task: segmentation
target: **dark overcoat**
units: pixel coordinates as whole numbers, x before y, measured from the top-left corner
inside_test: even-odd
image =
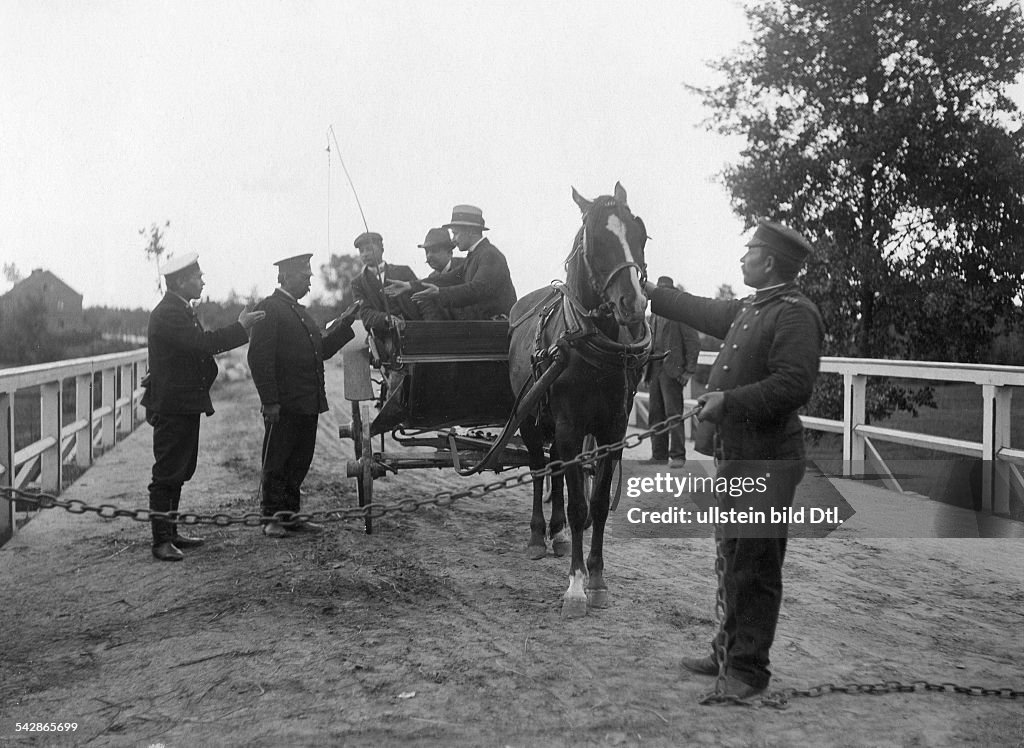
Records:
[[[652,315],[651,321],[653,344],[652,354],[666,354],[660,361],[661,370],[674,380],[690,379],[696,372],[697,364],[701,346],[700,338],[696,330],[681,322],[656,315]],[[654,366],[658,363],[652,362],[649,366]]]
[[[373,272],[364,267],[363,271],[351,281],[354,300],[363,302],[359,312],[360,318],[366,330],[381,334],[388,328],[388,313],[408,320],[419,320],[421,315],[415,303],[411,298],[411,294],[407,293],[394,298],[385,298],[380,280]],[[385,282],[392,280],[415,283],[417,278],[413,270],[407,266],[388,263],[385,267]]]
[[[141,404],[149,410],[161,414],[206,414],[211,416],[214,412],[209,392],[218,372],[213,356],[244,344],[249,339],[245,330],[238,321],[215,331],[204,331],[188,301],[169,291],[152,311],[148,324],[149,377]]]
[[[789,283],[737,300],[717,300],[698,297],[673,289],[656,289],[650,293],[653,313],[678,320],[724,341],[708,379],[708,391],[724,391],[725,413],[717,431],[726,460],[774,460],[803,459],[802,427],[796,411],[810,399],[818,370],[825,327],[816,306],[799,291],[795,284]]]
[[[282,413],[302,415],[316,415],[328,410],[324,379],[324,362],[355,336],[350,325],[337,324],[325,336],[303,306],[279,289],[262,301],[255,308],[266,313],[264,320],[253,327],[248,354],[248,360],[253,380],[263,405],[280,404]]]
[[[506,259],[502,253],[487,240],[483,239],[469,254],[462,270],[461,282],[454,285],[441,285],[440,279],[434,279],[439,288],[439,302],[442,307],[461,310],[459,317],[466,319],[485,319],[508,314],[517,298]]]

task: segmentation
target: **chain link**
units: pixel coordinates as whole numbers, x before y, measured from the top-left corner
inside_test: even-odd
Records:
[[[240,516],[221,513],[211,515],[152,511],[147,508],[127,509],[108,504],[93,506],[79,499],[64,501],[51,494],[0,486],[0,499],[33,503],[38,509],[61,508],[73,514],[95,513],[103,519],[128,518],[136,521],[167,520],[187,525],[204,524],[226,527],[237,524],[250,527],[258,527],[271,521],[332,522],[380,518],[391,512],[411,513],[427,506],[450,507],[463,498],[482,498],[491,493],[532,483],[536,479],[559,475],[574,467],[596,462],[613,452],[635,448],[651,437],[666,433],[699,412],[699,406],[678,415],[671,416],[641,432],[627,435],[623,440],[586,451],[567,461],[554,461],[541,470],[520,472],[499,480],[474,485],[460,491],[442,491],[424,499],[404,499],[392,504],[371,503],[361,507],[345,507],[304,513],[278,512],[271,516],[251,512]],[[990,688],[927,681],[836,684],[826,683],[804,689],[788,688],[751,699],[741,699],[723,694],[726,647],[723,641],[716,639],[716,655],[720,664],[715,690],[701,700],[701,704],[735,704],[786,709],[793,697],[817,698],[830,693],[871,694],[930,692],[951,692],[969,696],[994,697],[1011,700],[1024,699],[1024,691],[1008,687]],[[725,562],[720,538],[716,536],[716,572],[718,587],[716,598],[716,615],[724,622],[726,612],[724,581]]]

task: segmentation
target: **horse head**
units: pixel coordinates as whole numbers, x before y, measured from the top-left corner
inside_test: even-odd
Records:
[[[583,224],[567,265],[570,275],[567,279],[572,286],[573,276],[572,258],[577,258],[576,272],[580,277],[575,279],[582,302],[590,308],[602,306],[611,309],[617,323],[624,327],[634,327],[644,321],[647,304],[647,299],[643,291],[646,272],[644,249],[647,239],[647,232],[642,220],[629,210],[625,189],[617,182],[612,196],[602,196],[590,201],[583,197],[573,187],[572,196],[582,213]]]

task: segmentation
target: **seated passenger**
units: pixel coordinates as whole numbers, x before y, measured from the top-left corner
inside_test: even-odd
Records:
[[[432,271],[425,280],[430,282],[446,284],[460,284],[465,263],[464,258],[454,258],[452,253],[455,245],[446,229],[440,228],[430,228],[423,243],[417,246],[424,249],[426,262]],[[416,300],[424,320],[451,320],[462,318],[450,308],[442,307],[436,298]],[[385,288],[385,294],[391,298],[401,293],[421,291],[424,286],[421,282],[409,283],[390,280]]]
[[[366,330],[380,335],[390,328],[403,329],[405,320],[418,320],[423,317],[409,294],[385,297],[382,286],[390,280],[410,282],[417,280],[415,273],[407,266],[384,263],[383,258],[383,241],[380,233],[367,231],[359,235],[354,242],[364,266],[359,275],[352,280],[352,291],[356,301],[361,301],[360,318]]]
[[[423,289],[411,295],[414,301],[434,299],[444,308],[450,308],[459,319],[493,319],[506,318],[517,297],[504,255],[482,235],[487,229],[480,209],[470,205],[457,205],[453,210],[452,220],[442,228],[450,229],[456,246],[468,254],[460,274],[441,274],[422,284]]]

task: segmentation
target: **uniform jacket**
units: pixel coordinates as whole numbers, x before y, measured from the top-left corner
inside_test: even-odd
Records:
[[[680,322],[656,315],[652,315],[651,323],[653,330],[653,345],[652,354],[668,353],[661,361],[651,361],[650,367],[661,366],[663,372],[673,379],[680,380],[691,378],[696,372],[698,358],[701,348],[699,335],[692,327]]]
[[[791,283],[776,288],[767,289],[740,300],[712,300],[669,289],[658,289],[651,293],[653,313],[681,321],[724,341],[708,380],[708,391],[720,390],[725,393],[725,415],[717,429],[725,458],[739,460],[772,459],[799,459],[803,457],[802,427],[796,412],[809,400],[818,371],[824,328],[820,314],[814,304]]]
[[[337,324],[325,337],[303,306],[279,289],[260,302],[255,309],[267,312],[265,319],[253,328],[248,355],[248,360],[253,380],[263,405],[281,404],[281,412],[302,415],[315,415],[328,410],[324,379],[324,362],[355,336],[350,325]]]
[[[387,329],[388,310],[394,315],[409,320],[419,320],[421,316],[410,294],[403,294],[399,297],[385,299],[381,282],[373,272],[364,267],[363,271],[351,281],[354,299],[363,302],[359,314],[365,328],[381,334]],[[415,273],[407,266],[387,263],[385,269],[385,281],[394,280],[413,282],[417,280]]]
[[[443,307],[456,309],[462,319],[485,319],[508,314],[517,299],[505,256],[485,238],[469,253],[462,271],[463,277],[461,283],[450,285],[439,285],[439,302]]]
[[[148,325],[149,378],[141,404],[153,412],[165,414],[214,414],[209,391],[219,371],[212,355],[243,345],[249,339],[241,323],[235,323],[214,331],[204,330],[190,305],[176,294],[168,292],[152,311]]]

